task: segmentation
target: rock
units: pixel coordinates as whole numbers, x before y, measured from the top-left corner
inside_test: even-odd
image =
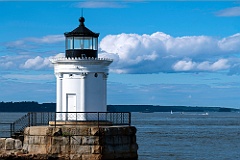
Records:
[[[5,148],[5,144],[6,138],[0,138],[0,150],[6,149]]]
[[[98,145],[99,143],[99,137],[97,136],[83,136],[82,139],[82,144],[85,145]]]
[[[5,142],[5,149],[7,150],[11,150],[15,149],[15,140],[12,138],[7,138]]]
[[[22,142],[18,139],[16,139],[15,142],[15,149],[20,150],[22,149]]]

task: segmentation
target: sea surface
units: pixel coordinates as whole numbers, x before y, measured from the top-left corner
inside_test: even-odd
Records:
[[[132,113],[132,125],[137,126],[137,140],[139,147],[138,153],[139,155],[139,160],[240,160],[240,113],[215,113],[211,112],[207,114],[205,113],[173,113],[174,114],[166,113]]]
[[[154,113],[132,113],[132,123],[137,129],[137,142],[139,146],[138,152],[139,160],[240,160],[240,113],[235,112],[225,113],[214,112],[204,113],[165,113],[161,113],[158,112]],[[25,113],[0,113],[0,122],[10,122],[22,116]]]

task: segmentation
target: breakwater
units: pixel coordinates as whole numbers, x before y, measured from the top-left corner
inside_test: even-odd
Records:
[[[9,141],[11,141],[11,146],[15,146],[17,143],[15,142],[21,143],[17,140],[11,139],[12,138],[5,139],[5,144],[1,149],[1,153],[0,157],[3,159],[6,159],[10,157],[19,159],[23,158],[40,159],[57,159],[88,160],[98,160],[127,159],[131,159],[133,160],[138,158],[137,152],[138,148],[136,141],[136,128],[132,126],[75,126],[34,126],[25,128],[24,133],[24,139],[22,148],[15,148],[13,147],[9,148]]]

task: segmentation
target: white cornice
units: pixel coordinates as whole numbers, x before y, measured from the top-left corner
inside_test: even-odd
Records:
[[[58,58],[54,59],[51,59],[51,61],[54,65],[54,70],[56,74],[63,73],[82,73],[97,72],[101,72],[108,73],[108,66],[113,62],[111,59],[99,58],[74,58],[76,59],[68,58]]]
[[[103,58],[79,58],[75,57],[77,58],[71,58],[62,57],[58,58],[54,58],[49,60],[54,64],[58,63],[58,64],[62,63],[60,64],[72,64],[93,65],[104,64],[108,65],[113,62],[113,59]]]

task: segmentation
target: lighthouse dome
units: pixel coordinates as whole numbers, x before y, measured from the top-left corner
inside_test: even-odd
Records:
[[[80,17],[79,21],[80,23],[80,25],[76,28],[70,32],[65,32],[64,34],[66,38],[66,52],[65,56],[68,58],[69,57],[73,58],[77,57],[86,58],[84,57],[96,58],[99,56],[97,55],[98,49],[98,41],[99,33],[92,32],[92,31],[85,26],[84,21],[85,23],[85,19],[84,17]]]

